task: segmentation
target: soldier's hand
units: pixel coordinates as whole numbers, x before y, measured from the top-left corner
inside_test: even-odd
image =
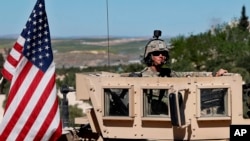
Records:
[[[217,77],[218,76],[222,76],[226,73],[228,73],[228,71],[224,69],[220,69],[216,72],[215,76]]]

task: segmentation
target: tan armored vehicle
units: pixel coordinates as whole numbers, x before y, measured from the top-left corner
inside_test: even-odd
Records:
[[[93,74],[76,74],[76,94],[77,100],[88,101],[93,106],[87,110],[86,117],[80,117],[75,119],[75,123],[83,125],[76,134],[83,140],[99,140],[97,141],[108,140],[230,140],[230,125],[250,125],[250,114],[249,110],[250,104],[248,90],[250,87],[243,83],[241,75],[232,73],[226,74],[220,77],[213,77],[211,72],[182,72],[180,77],[167,77],[140,77],[136,73],[124,74],[119,74],[104,72]],[[144,56],[144,60],[146,63],[151,61],[147,60],[148,54],[155,50],[167,51],[164,41],[158,38],[162,32],[157,30],[153,33],[155,38],[146,45]]]
[[[137,139],[142,140],[229,140],[230,136],[230,125],[238,124],[249,125],[250,120],[244,116],[248,113],[243,113],[243,107],[246,107],[247,102],[243,103],[243,90],[242,77],[238,74],[230,74],[220,77],[212,77],[210,72],[199,72],[199,78],[198,73],[187,72],[188,77],[171,78],[165,77],[129,77],[111,73],[103,72],[99,74],[76,74],[76,90],[77,100],[90,101],[93,107],[87,110],[87,116],[76,118],[76,123],[83,125],[82,130],[77,134],[84,139],[101,140]]]

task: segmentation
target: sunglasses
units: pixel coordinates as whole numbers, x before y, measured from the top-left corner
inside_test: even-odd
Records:
[[[156,51],[152,52],[152,55],[155,56],[159,56],[161,54],[163,56],[167,56],[167,52],[163,51]]]

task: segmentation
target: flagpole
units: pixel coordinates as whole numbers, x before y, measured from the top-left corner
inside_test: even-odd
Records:
[[[108,0],[106,0],[106,10],[107,14],[106,12],[107,18],[107,37],[108,51],[108,68],[110,65],[110,56],[109,51],[110,53],[109,48],[109,14],[108,10],[109,12],[108,7]]]

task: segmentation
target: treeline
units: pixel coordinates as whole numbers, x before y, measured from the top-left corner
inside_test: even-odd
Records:
[[[172,63],[170,63],[171,67],[176,70],[183,71],[214,71],[220,68],[224,68],[233,73],[239,73],[242,75],[245,82],[248,83],[250,82],[250,63],[249,65],[250,57],[250,31],[248,18],[245,14],[245,7],[243,6],[242,10],[242,14],[240,19],[235,21],[234,25],[223,24],[217,26],[207,32],[196,35],[192,35],[186,38],[182,36],[171,39],[171,43],[174,47],[171,49],[171,53]]]

